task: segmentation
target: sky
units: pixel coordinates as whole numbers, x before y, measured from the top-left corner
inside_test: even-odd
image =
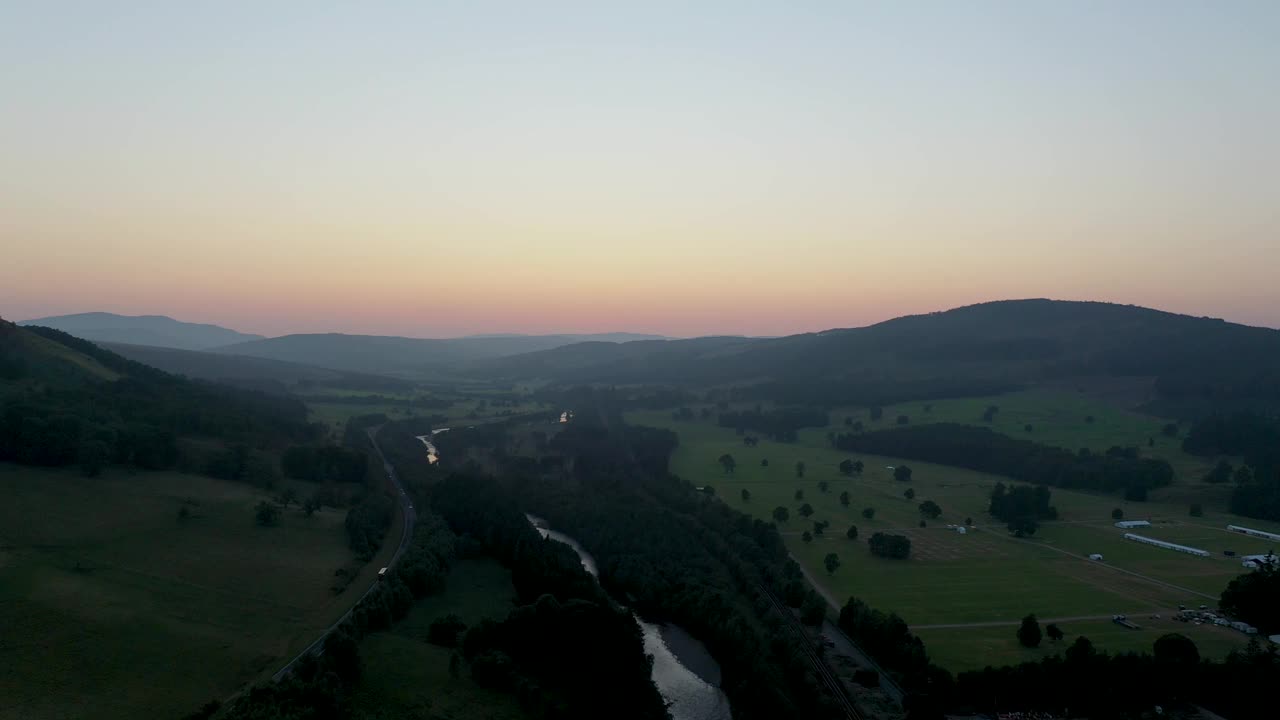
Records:
[[[0,316],[16,319],[94,310],[171,316],[267,334],[330,331],[435,336],[496,332],[638,331],[680,336],[725,334],[776,335],[867,323],[988,300],[1033,297],[1114,301],[1280,328],[1280,3],[1268,1],[984,2],[485,2],[0,2]]]

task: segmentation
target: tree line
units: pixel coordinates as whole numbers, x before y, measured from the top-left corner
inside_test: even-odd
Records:
[[[1101,455],[1085,449],[1075,452],[997,433],[988,428],[951,423],[938,423],[915,426],[906,426],[860,434],[842,434],[835,436],[833,444],[839,449],[914,459],[1007,476],[1022,481],[1065,488],[1124,492],[1126,499],[1145,500],[1149,490],[1169,485],[1173,479],[1173,468],[1164,460],[1137,457],[1137,451],[1116,447]]]
[[[800,407],[788,408],[766,411],[757,407],[757,409],[723,412],[718,415],[718,424],[722,427],[729,427],[739,431],[750,430],[760,432],[778,442],[794,442],[797,438],[797,430],[807,427],[826,427],[830,422],[828,414],[820,409]]]
[[[1249,517],[1280,521],[1280,419],[1253,412],[1241,412],[1236,414],[1211,416],[1193,424],[1183,442],[1183,449],[1189,453],[1201,456],[1228,455],[1243,456],[1244,464],[1233,473],[1230,465],[1223,460],[1206,479],[1211,482],[1235,481],[1230,501],[1230,512]]]

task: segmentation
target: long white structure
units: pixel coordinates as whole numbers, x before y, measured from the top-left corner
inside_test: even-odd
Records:
[[[1211,553],[1202,549],[1181,545],[1139,535],[1131,533],[1126,533],[1123,537],[1129,540],[1203,557],[1208,557]]]
[[[1280,541],[1280,534],[1254,529],[1236,525],[1227,525],[1226,528],[1228,531],[1257,537]]]
[[[1125,529],[1130,529],[1134,528],[1147,527],[1151,526],[1151,522],[1144,520],[1131,520],[1129,521],[1121,521],[1114,523],[1115,527]]]

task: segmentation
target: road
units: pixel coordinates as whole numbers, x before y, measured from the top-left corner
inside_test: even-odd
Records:
[[[382,463],[386,473],[388,489],[397,500],[401,510],[404,522],[399,545],[386,567],[393,568],[399,560],[411,541],[416,513],[412,501],[407,494],[393,468],[387,461],[376,440],[377,433],[381,426],[367,429],[368,436],[373,447]],[[277,682],[291,674],[299,662],[305,657],[322,654],[325,640],[340,626],[349,619],[355,608],[378,587],[379,580],[376,576],[372,583],[346,613],[329,627],[312,643],[272,676],[272,680]]]

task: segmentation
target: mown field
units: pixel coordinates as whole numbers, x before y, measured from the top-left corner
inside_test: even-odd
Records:
[[[1269,529],[1272,525],[1244,520],[1208,508],[1202,518],[1190,518],[1187,505],[1169,502],[1128,503],[1116,497],[1052,489],[1061,520],[1044,524],[1034,538],[1018,540],[986,514],[988,496],[994,484],[1008,479],[956,468],[876,456],[856,456],[866,467],[861,477],[841,476],[837,464],[850,455],[828,448],[825,429],[803,430],[799,442],[783,444],[761,440],[757,447],[747,447],[733,431],[708,421],[678,422],[667,412],[629,413],[628,422],[669,428],[679,433],[680,445],[672,457],[672,471],[699,485],[710,485],[729,505],[771,522],[774,507],[787,507],[791,517],[779,527],[791,552],[837,603],[856,595],[878,608],[895,611],[914,627],[1016,621],[1029,612],[1044,618],[1093,618],[1086,634],[1103,650],[1124,650],[1150,646],[1150,632],[1121,630],[1107,620],[1112,614],[1142,615],[1167,614],[1181,605],[1213,604],[1226,583],[1243,571],[1238,560],[1220,554],[1226,548],[1242,553],[1266,551],[1267,543],[1221,530],[1229,521]],[[1015,658],[1022,656],[1011,626],[1002,630],[980,627],[929,630],[930,649],[954,671],[983,665],[988,657]],[[1119,507],[1128,519],[1151,519],[1157,524],[1145,534],[1188,544],[1202,543],[1214,556],[1201,558],[1126,541],[1110,516]],[[865,540],[878,530],[902,534],[912,539],[912,557],[904,562],[870,555]],[[1245,645],[1244,635],[1178,623],[1178,627],[1202,645],[1206,656]],[[918,504],[927,499],[939,503],[944,513],[921,529]],[[824,535],[806,543],[801,536],[817,520],[831,523]],[[914,470],[911,482],[895,481],[890,467],[906,463]],[[730,452],[738,463],[732,474],[724,472],[717,458]],[[834,551],[842,564],[832,575],[824,569],[823,558]],[[964,536],[949,527],[972,519],[976,527]],[[815,514],[806,521],[798,512],[803,503],[811,504]],[[856,542],[845,537],[850,524],[859,528]],[[797,478],[796,463],[805,462],[805,477]],[[870,521],[860,515],[867,506],[876,510]],[[1087,560],[1090,553],[1103,553],[1103,563]],[[838,499],[843,491],[851,496],[847,508]],[[916,493],[912,501],[903,496],[909,487]],[[819,481],[830,484],[824,494]]]
[[[169,472],[131,474],[121,470],[88,479],[75,472],[0,464],[0,628],[0,668],[0,719],[180,717],[213,698],[224,699],[244,684],[270,673],[316,636],[354,600],[330,592],[334,570],[351,561],[340,511],[323,510],[308,519],[291,507],[276,527],[260,527],[254,523],[254,507],[266,495],[246,485]],[[185,504],[192,517],[179,521],[178,512]]]
[[[362,675],[353,697],[355,711],[384,720],[430,717],[449,718],[453,720],[519,720],[525,716],[512,696],[482,688],[472,681],[464,663],[457,679],[449,671],[452,650],[427,643],[428,629],[432,621],[451,613],[457,615],[470,626],[486,618],[500,620],[511,610],[514,594],[509,571],[491,559],[469,559],[457,563],[450,573],[444,593],[419,601],[405,618],[388,631],[372,634],[363,641],[360,648],[363,665]]]

